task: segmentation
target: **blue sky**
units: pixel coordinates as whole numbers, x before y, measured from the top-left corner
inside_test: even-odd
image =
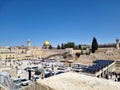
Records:
[[[37,46],[42,45],[45,40],[49,40],[54,47],[58,44],[65,43],[71,41],[75,42],[77,44],[91,44],[93,36],[94,37],[95,36],[100,44],[103,43],[110,43],[115,42],[116,37],[120,38],[120,0],[0,0],[0,46],[4,46],[3,45],[7,46],[22,45],[26,45],[26,41],[29,39],[31,40],[32,44]]]

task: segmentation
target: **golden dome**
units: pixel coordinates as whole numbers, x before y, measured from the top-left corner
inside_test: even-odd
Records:
[[[50,42],[49,41],[45,41],[44,44],[46,46],[50,46]]]

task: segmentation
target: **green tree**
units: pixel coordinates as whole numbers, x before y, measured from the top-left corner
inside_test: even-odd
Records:
[[[51,46],[50,44],[49,49],[53,49],[52,44]]]
[[[65,48],[74,48],[75,47],[75,43],[73,42],[69,42],[65,44],[63,44],[64,49]]]
[[[82,46],[80,45],[78,45],[78,49],[81,50],[82,48]]]
[[[57,44],[57,49],[61,49],[59,44],[58,46]]]
[[[64,46],[64,44],[62,42],[61,49],[65,49]]]
[[[67,45],[68,43],[68,48],[74,48],[75,47],[75,43],[73,42],[68,42]]]
[[[96,39],[97,38],[93,37],[92,46],[92,53],[96,53],[95,52],[98,48],[98,44]]]
[[[78,46],[74,46],[74,49],[77,50],[78,48]]]
[[[77,52],[75,55],[79,58],[81,54],[82,53]]]

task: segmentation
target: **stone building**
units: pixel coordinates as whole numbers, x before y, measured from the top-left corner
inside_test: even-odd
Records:
[[[16,57],[15,52],[11,51],[11,50],[6,48],[2,48],[1,50],[0,48],[0,57],[2,60],[3,61],[7,61],[16,59]]]

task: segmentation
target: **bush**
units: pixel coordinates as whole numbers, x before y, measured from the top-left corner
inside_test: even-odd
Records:
[[[78,57],[80,57],[81,53],[76,53],[75,55]]]

